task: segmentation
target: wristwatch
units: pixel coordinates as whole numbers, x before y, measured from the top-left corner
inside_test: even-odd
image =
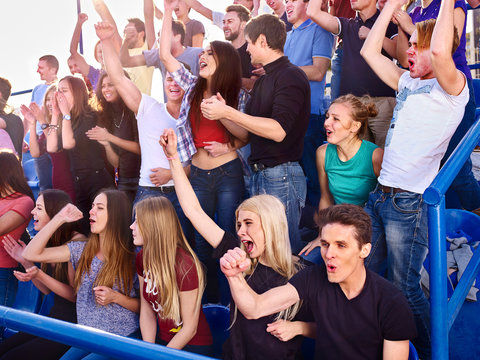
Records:
[[[48,128],[49,126],[49,124],[41,124],[41,129],[44,130]]]
[[[67,114],[63,116],[63,119],[66,120],[70,121],[71,120],[71,116]]]

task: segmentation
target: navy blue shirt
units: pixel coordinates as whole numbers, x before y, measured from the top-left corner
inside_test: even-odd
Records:
[[[359,53],[365,41],[359,38],[358,32],[362,25],[371,29],[381,11],[377,10],[375,15],[363,22],[359,15],[352,19],[339,17],[341,27],[339,36],[343,41],[344,52],[342,62],[342,72],[339,95],[344,95],[350,93],[357,96],[369,95],[375,97],[395,97],[395,91],[384,83],[375,73]],[[398,33],[397,26],[390,22],[386,33],[386,37],[390,38]],[[391,58],[383,49],[381,53],[391,59]]]

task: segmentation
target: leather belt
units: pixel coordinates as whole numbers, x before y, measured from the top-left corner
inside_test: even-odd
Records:
[[[174,186],[157,186],[153,187],[149,186],[148,187],[144,187],[146,188],[164,193],[168,193],[176,191]]]
[[[385,193],[391,193],[393,192],[394,194],[402,192],[408,192],[408,190],[405,190],[400,188],[396,188],[380,185],[380,189]]]
[[[267,168],[269,167],[267,166],[262,163],[252,163],[254,164],[250,164],[251,169],[255,172],[262,171]]]

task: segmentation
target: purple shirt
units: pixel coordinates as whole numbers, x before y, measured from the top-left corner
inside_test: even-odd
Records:
[[[461,71],[465,74],[467,78],[471,79],[472,78],[470,70],[467,64],[466,55],[466,18],[464,24],[460,39],[460,43],[457,49],[453,55],[453,59],[457,69]],[[414,8],[410,14],[413,24],[430,19],[437,19],[441,3],[441,0],[433,0],[431,4],[424,9],[420,6]],[[460,7],[464,12],[466,17],[467,11],[466,5],[464,0],[457,0],[455,3],[455,8]]]

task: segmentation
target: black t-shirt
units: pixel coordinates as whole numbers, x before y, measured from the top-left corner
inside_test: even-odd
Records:
[[[140,165],[141,161],[139,155],[112,144],[112,148],[119,155],[119,178],[139,178]],[[112,128],[113,135],[125,140],[138,142],[138,132],[136,120],[134,118],[127,115],[121,121],[120,119],[114,121]],[[121,123],[118,128],[115,123]]]
[[[86,114],[79,119],[77,127],[73,129],[73,131],[75,142],[75,147],[70,150],[70,157],[72,170],[73,174],[85,174],[92,171],[95,171],[104,169],[104,163],[102,155],[103,153],[103,148],[96,140],[90,140],[85,133],[97,125],[97,114],[92,112],[93,113]]]
[[[19,117],[12,113],[6,114],[0,113],[0,117],[4,119],[6,123],[6,127],[5,131],[7,132],[10,137],[16,151],[21,162],[22,159],[23,138],[24,130],[22,121]]]
[[[272,335],[266,332],[267,324],[274,322],[276,314],[253,320],[246,319],[241,312],[236,310],[236,319],[230,331],[230,335],[224,345],[222,358],[227,359],[243,360],[286,359],[295,359],[300,356],[303,337],[298,336],[287,342],[282,342]],[[275,287],[285,285],[287,280],[269,267],[263,265],[259,263],[252,275],[246,277],[246,281],[253,290],[259,294],[263,293]],[[236,236],[226,231],[223,239],[213,253],[214,257],[219,258],[229,250],[239,246],[240,242]],[[308,312],[308,306],[304,303],[294,320],[303,320],[312,319],[312,315]],[[232,323],[235,318],[235,306],[231,306],[230,318]]]
[[[247,42],[245,42],[241,47],[237,49],[237,51],[240,57],[241,62],[242,74],[242,78],[250,78],[252,74],[253,69],[254,69],[251,63],[251,59],[249,54],[247,52]]]
[[[303,269],[288,281],[295,287],[301,299],[305,299],[309,301],[316,324],[316,340],[315,359],[382,359],[383,345],[383,339],[396,341],[416,338],[416,331],[413,315],[404,296],[398,288],[377,274],[368,270],[364,287],[360,294],[355,298],[348,300],[339,285],[328,281],[324,264]]]
[[[286,134],[284,141],[278,142],[250,133],[251,155],[249,159],[250,164],[260,162],[267,166],[271,167],[288,162],[300,160],[303,152],[303,143],[310,116],[310,87],[307,76],[301,69],[290,63],[287,57],[284,56],[264,66],[266,74],[257,79],[251,93],[251,97],[246,108],[246,113],[250,115],[274,119],[282,126]]]

